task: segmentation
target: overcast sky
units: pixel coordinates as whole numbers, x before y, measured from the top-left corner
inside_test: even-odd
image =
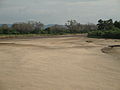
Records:
[[[84,23],[93,22],[91,23],[96,23],[98,19],[109,19],[111,18],[115,20],[120,20],[120,0],[0,0],[0,23],[7,23],[24,22],[31,20],[34,20],[43,22],[45,24],[64,24],[67,20],[72,19],[74,19],[78,21],[79,22]]]

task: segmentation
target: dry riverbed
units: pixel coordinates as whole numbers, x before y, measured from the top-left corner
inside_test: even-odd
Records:
[[[120,40],[112,39],[93,39],[82,36],[80,37],[68,37],[52,38],[20,39],[13,39],[0,40],[0,90],[120,90],[120,47],[109,47],[107,46],[114,45],[120,45]]]

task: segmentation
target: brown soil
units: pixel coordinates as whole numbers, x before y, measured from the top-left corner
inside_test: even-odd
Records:
[[[120,48],[118,47],[107,47],[110,45],[120,45],[120,40],[104,39],[96,39],[88,38],[81,36],[78,37],[62,37],[58,38],[28,39],[16,39],[0,40],[0,90],[120,90]]]

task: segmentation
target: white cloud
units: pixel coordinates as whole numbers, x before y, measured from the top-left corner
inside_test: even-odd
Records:
[[[81,22],[82,23],[92,22],[95,23],[99,18],[103,18],[107,19],[108,18],[119,19],[120,17],[120,11],[119,13],[120,7],[118,3],[120,1],[114,0],[3,0],[1,1],[0,2],[0,23],[12,23],[22,21],[26,21],[31,19],[38,20],[39,20],[45,23],[45,24],[52,23],[57,23],[62,24],[69,19],[75,19]]]

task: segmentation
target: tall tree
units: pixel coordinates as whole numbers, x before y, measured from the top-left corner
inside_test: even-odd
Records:
[[[107,20],[103,20],[101,19],[99,20],[97,26],[98,24],[98,30],[108,30],[113,29],[114,25],[114,24],[112,19]]]
[[[7,24],[3,24],[1,27],[3,35],[4,34],[9,34],[10,30],[9,32],[9,28]]]
[[[67,27],[70,31],[70,33],[75,33],[80,29],[80,25],[82,25],[75,20],[68,20],[66,24],[65,22],[65,26],[67,26]]]
[[[120,21],[115,21],[114,24],[114,26],[120,29]]]
[[[22,34],[24,34],[31,33],[34,29],[33,25],[29,23],[16,23],[12,25],[12,28],[16,30]]]

